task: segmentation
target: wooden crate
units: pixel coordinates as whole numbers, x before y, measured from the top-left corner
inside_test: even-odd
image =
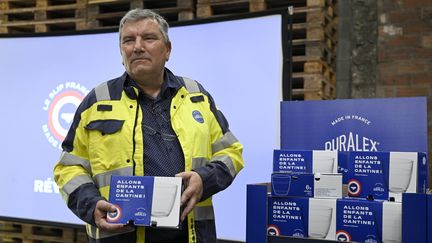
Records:
[[[85,229],[77,229],[62,227],[45,225],[35,224],[29,224],[16,222],[0,221],[0,242],[13,242],[32,243],[51,242],[74,243],[83,243],[87,242],[85,235]]]

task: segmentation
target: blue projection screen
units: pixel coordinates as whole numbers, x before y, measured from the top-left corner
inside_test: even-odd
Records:
[[[121,75],[124,71],[121,61],[117,33],[36,37],[0,38],[0,83],[4,92],[0,99],[2,104],[1,135],[1,151],[2,169],[0,173],[0,217],[71,224],[83,224],[80,220],[70,212],[63,201],[53,180],[52,170],[61,152],[60,145],[69,127],[74,112],[84,95],[100,83]],[[229,121],[231,130],[244,145],[245,167],[229,188],[214,197],[218,238],[244,241],[246,225],[246,184],[270,181],[273,149],[279,148],[279,102],[282,96],[282,16],[277,14],[251,18],[172,27],[170,33],[173,49],[171,57],[167,65],[175,74],[190,77],[202,83],[212,96]]]

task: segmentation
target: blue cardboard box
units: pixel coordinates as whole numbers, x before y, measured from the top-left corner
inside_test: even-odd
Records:
[[[427,197],[427,226],[426,231],[427,229],[427,235],[428,243],[432,243],[432,195],[428,194]]]
[[[166,227],[178,228],[180,220],[180,202],[182,182],[182,178],[178,177],[164,177],[142,176],[118,176],[114,175],[111,178],[109,201],[117,207],[115,212],[108,213],[107,220],[112,223],[123,224],[133,223],[135,225],[143,226]]]
[[[431,195],[420,193],[404,193],[402,196],[402,243],[409,243],[413,242],[418,243],[428,243],[432,242],[432,238],[430,237],[431,231],[430,227],[432,227],[432,217],[430,216],[432,209],[432,199]]]
[[[350,152],[348,158],[348,171],[347,175],[348,181],[348,196],[353,197],[366,198],[370,196],[377,199],[387,200],[391,198],[398,202],[402,202],[402,193],[407,192],[421,192],[425,193],[427,182],[427,156],[425,153],[407,152]]]
[[[341,241],[349,241],[369,243],[392,242],[401,242],[402,220],[402,204],[397,202],[373,201],[350,199],[339,199],[337,202],[336,240]]]
[[[310,238],[331,240],[335,240],[336,218],[336,199],[307,198],[303,197],[268,197],[268,217],[267,234],[271,236],[287,236],[303,238]]]

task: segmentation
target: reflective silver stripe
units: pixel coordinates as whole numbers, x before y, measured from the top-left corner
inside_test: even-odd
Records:
[[[94,239],[98,239],[105,238],[109,237],[126,233],[131,232],[135,230],[133,227],[126,227],[128,230],[123,231],[119,233],[115,233],[111,232],[103,231],[91,225],[87,224],[86,227],[88,236]]]
[[[62,187],[63,194],[64,192],[65,194],[65,200],[67,201],[68,196],[76,189],[80,186],[87,183],[94,183],[94,182],[89,175],[83,174],[84,175],[80,175],[73,178]]]
[[[209,163],[208,159],[203,157],[199,157],[201,158],[193,158],[192,161],[192,169],[194,169],[204,166],[208,163]]]
[[[87,160],[83,159],[79,157],[64,151],[62,154],[61,154],[59,163],[67,166],[78,165],[82,166],[90,175],[91,173],[91,169],[90,162]]]
[[[86,224],[86,231],[88,236],[94,239],[95,237],[96,230],[95,230],[96,228],[89,224]]]
[[[99,188],[100,188],[111,185],[110,184],[111,176],[114,175],[122,175],[124,176],[129,175],[129,176],[133,175],[133,167],[131,166],[127,167],[105,172],[94,176],[94,179]]]
[[[183,79],[185,83],[186,89],[187,89],[189,93],[196,93],[200,92],[200,90],[197,82],[189,78],[185,77],[183,77]]]
[[[198,221],[201,220],[213,220],[215,219],[214,215],[214,211],[212,206],[198,206],[194,208],[194,219]]]
[[[235,178],[236,174],[236,172],[232,161],[230,157],[226,155],[223,155],[219,156],[213,157],[211,161],[220,161],[224,163],[228,168],[232,177]]]
[[[231,146],[233,143],[238,142],[237,138],[229,131],[226,133],[225,133],[223,137],[214,143],[212,145],[212,152],[215,153]]]
[[[95,90],[96,100],[98,101],[107,100],[111,100],[108,87],[107,82],[104,82],[96,87]]]

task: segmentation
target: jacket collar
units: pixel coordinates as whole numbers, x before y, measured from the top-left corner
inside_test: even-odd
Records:
[[[172,94],[176,93],[178,89],[180,89],[183,85],[179,78],[172,73],[168,68],[165,68],[164,73],[164,81],[162,85],[160,94],[162,95],[166,95],[166,92],[170,91],[174,92]],[[124,72],[122,76],[120,77],[121,83],[123,83],[124,90],[127,96],[132,99],[137,99],[137,95],[138,93],[134,90],[140,90],[139,86],[136,83],[127,73],[128,72]]]

